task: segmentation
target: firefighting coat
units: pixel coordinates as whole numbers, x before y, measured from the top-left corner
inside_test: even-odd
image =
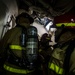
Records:
[[[30,71],[26,69],[21,69],[19,66],[17,66],[6,61],[9,59],[7,58],[9,53],[9,51],[8,50],[11,50],[13,54],[17,57],[22,58],[22,47],[20,43],[20,38],[21,38],[22,28],[21,27],[17,27],[17,26],[9,30],[5,34],[2,40],[0,41],[0,56],[4,62],[2,64],[5,70],[9,71],[14,73],[18,73],[18,74],[28,74],[34,71]],[[24,49],[25,50],[25,49]],[[12,60],[12,59],[11,60]],[[13,62],[13,61],[12,61]]]
[[[53,53],[49,56],[51,56],[48,64],[48,75],[51,75],[49,74],[54,75],[75,75],[75,59],[74,61],[75,57],[75,41],[74,43],[75,39],[75,35],[74,31],[73,31],[68,30],[67,32],[65,28],[65,32],[61,34],[60,38],[58,40],[58,45],[54,48]]]

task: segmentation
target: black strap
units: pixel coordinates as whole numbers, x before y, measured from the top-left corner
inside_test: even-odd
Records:
[[[67,49],[66,50],[66,55],[64,61],[64,63],[65,75],[68,73],[66,72],[70,72],[69,71],[70,66],[69,68],[70,57],[75,47],[75,39],[73,39],[70,43]]]
[[[24,27],[22,27],[21,39],[21,45],[22,47],[26,47],[26,43],[27,37],[27,29]]]
[[[25,49],[26,45],[27,35],[27,29],[24,27],[22,27],[21,39],[21,43],[20,43],[22,47],[24,47]],[[22,49],[22,61],[25,61],[23,62],[27,61],[26,56],[26,51]]]

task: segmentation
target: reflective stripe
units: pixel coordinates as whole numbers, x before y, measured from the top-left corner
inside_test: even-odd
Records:
[[[59,27],[63,24],[65,25],[63,26],[75,26],[75,23],[74,23],[59,23],[55,25],[58,27]]]
[[[39,52],[43,51],[41,50],[43,49],[39,49]]]
[[[25,70],[21,69],[16,69],[11,67],[4,64],[4,68],[9,71],[12,72],[17,73],[26,74],[34,71]]]
[[[49,63],[49,66],[48,64],[49,69],[50,69],[54,71],[58,74],[63,74],[63,68],[61,68],[55,64],[53,63]]]
[[[22,50],[23,48],[24,50],[26,49],[18,45],[10,45],[9,48],[12,49]]]

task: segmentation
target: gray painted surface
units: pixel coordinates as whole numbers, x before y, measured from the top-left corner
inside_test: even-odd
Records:
[[[15,0],[0,0],[0,40],[1,38],[3,27],[3,26],[7,24],[8,21],[9,23],[10,19],[10,18],[13,14],[13,16],[17,16],[18,12],[18,9],[17,4]]]

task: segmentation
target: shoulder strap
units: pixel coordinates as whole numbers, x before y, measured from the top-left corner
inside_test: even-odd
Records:
[[[21,38],[20,37],[21,42],[22,43],[20,43],[22,47],[26,47],[27,34],[27,29],[24,27],[22,27]],[[27,64],[28,60],[27,62],[26,55],[26,50],[23,50],[22,48],[22,59],[21,59],[23,63]]]
[[[66,54],[65,52],[66,55],[64,60],[64,64],[65,74],[66,75],[67,72],[69,72],[69,65],[71,53],[72,53],[75,47],[75,39],[73,39],[70,43],[67,49],[66,50]]]
[[[26,46],[27,34],[27,29],[24,27],[22,27],[21,39],[21,46],[24,47]]]

